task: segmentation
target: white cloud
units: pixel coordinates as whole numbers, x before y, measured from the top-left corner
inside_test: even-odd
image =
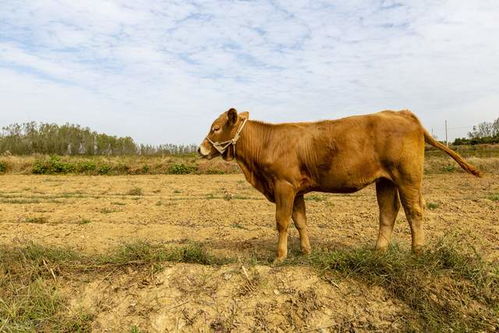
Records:
[[[332,118],[387,109],[411,108],[439,137],[443,137],[443,120],[448,119],[451,127],[463,127],[499,117],[499,62],[495,59],[499,53],[499,22],[499,4],[493,1],[443,1],[393,2],[351,1],[340,3],[325,1],[149,1],[145,2],[48,0],[28,1],[5,0],[0,7],[0,107],[0,123],[31,120],[81,123],[109,133],[133,136],[138,142],[161,143],[165,142],[184,143],[195,142],[202,138],[212,119],[230,106],[251,110],[253,118],[272,121],[290,121]],[[461,128],[451,132],[451,136],[464,136],[468,129]]]

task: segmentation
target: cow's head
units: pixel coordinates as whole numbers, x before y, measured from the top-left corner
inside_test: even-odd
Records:
[[[220,155],[225,160],[232,160],[234,157],[234,146],[230,142],[238,133],[245,121],[249,116],[248,112],[243,112],[238,114],[237,109],[232,108],[221,114],[212,124],[208,134],[198,148],[198,153],[204,158],[211,159]],[[214,146],[217,145],[218,149]],[[226,149],[222,149],[225,147],[226,145]]]

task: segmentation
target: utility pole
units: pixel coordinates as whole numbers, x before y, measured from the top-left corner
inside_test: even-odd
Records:
[[[446,144],[448,147],[448,135],[447,124],[447,120],[445,120],[445,138]]]

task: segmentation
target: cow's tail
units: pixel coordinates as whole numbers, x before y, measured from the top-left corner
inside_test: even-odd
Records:
[[[434,139],[427,130],[424,129],[424,134],[425,142],[445,152],[451,157],[467,172],[475,176],[480,177],[482,176],[479,170],[470,164],[465,161],[460,155],[443,144]]]

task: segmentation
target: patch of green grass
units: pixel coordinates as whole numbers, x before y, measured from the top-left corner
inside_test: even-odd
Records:
[[[169,166],[167,172],[169,174],[191,174],[196,172],[198,167],[194,166],[188,165],[181,163],[176,163]]]
[[[492,201],[499,201],[499,193],[493,193],[495,194],[490,194],[487,198]]]
[[[142,332],[138,326],[134,325],[130,328],[130,329],[129,333],[140,333]]]
[[[49,222],[47,217],[29,217],[25,219],[24,222],[29,223],[44,224]]]
[[[123,206],[127,204],[123,202],[122,202],[111,202],[112,205],[116,205]]]
[[[0,203],[15,204],[38,204],[42,202],[38,199],[2,199],[4,198],[0,199]]]
[[[103,214],[108,214],[116,212],[116,210],[109,208],[103,208],[98,211]]]
[[[222,259],[209,255],[205,248],[201,245],[197,243],[190,243],[186,245],[171,247],[166,247],[159,245],[155,245],[147,242],[140,241],[126,244],[119,248],[109,256],[102,257],[103,262],[122,265],[132,263],[156,263],[168,261],[171,262],[179,262],[194,263],[206,265],[227,263],[227,259]]]
[[[143,192],[142,188],[138,187],[135,187],[131,189],[127,192],[127,195],[140,196],[144,195],[143,194]]]
[[[204,171],[206,172],[203,173],[210,175],[217,175],[226,174],[227,172],[221,169],[218,169],[210,168]]]
[[[62,304],[61,299],[51,283],[38,278],[31,282],[27,282],[23,285],[16,284],[22,289],[18,292],[7,285],[2,286],[7,292],[2,292],[2,298],[3,302],[0,302],[0,327],[6,331],[24,332],[29,331],[36,331],[44,327],[55,325],[53,318],[61,308]],[[7,277],[8,280],[13,280]]]
[[[438,203],[432,202],[428,202],[426,206],[428,209],[432,210],[436,209],[441,205]]]
[[[471,249],[452,241],[442,240],[417,256],[395,246],[385,253],[381,254],[366,248],[330,251],[316,251],[307,258],[295,259],[294,263],[301,260],[317,268],[322,272],[332,272],[344,277],[353,278],[369,285],[380,286],[407,305],[412,311],[413,318],[409,318],[406,329],[410,331],[478,331],[490,329],[496,322],[496,312],[499,306],[497,292],[499,287],[498,266],[483,260]]]
[[[81,257],[78,253],[72,250],[66,248],[54,247],[48,247],[37,244],[32,243],[18,250],[17,255],[33,263],[40,264],[42,260],[46,260],[58,264],[70,262],[80,259]],[[0,261],[5,258],[0,255]]]
[[[441,167],[441,171],[448,173],[451,173],[456,171],[457,169],[458,168],[454,165],[446,165]]]
[[[63,326],[57,328],[62,332],[73,332],[84,333],[88,332],[88,333],[92,332],[92,323],[95,319],[95,315],[81,308],[77,313],[68,318],[63,322]]]
[[[82,313],[71,314],[65,313],[66,308],[64,299],[58,290],[55,280],[59,273],[59,266],[79,260],[79,256],[71,250],[48,247],[33,244],[29,244],[22,248],[13,248],[0,247],[0,331],[11,332],[50,332],[54,331],[63,332],[89,332],[92,316]]]
[[[247,228],[242,225],[238,223],[235,223],[231,225],[233,228],[244,229],[244,230],[248,230]]]
[[[83,218],[77,222],[77,224],[82,225],[91,223],[91,220],[89,219]]]
[[[322,195],[319,195],[314,194],[306,196],[305,195],[305,199],[311,201],[313,201],[322,202],[327,200],[326,196]]]
[[[237,200],[249,200],[251,199],[256,200],[254,199],[259,200],[262,198],[253,198],[248,196],[240,195],[234,195],[233,194],[232,199]]]

